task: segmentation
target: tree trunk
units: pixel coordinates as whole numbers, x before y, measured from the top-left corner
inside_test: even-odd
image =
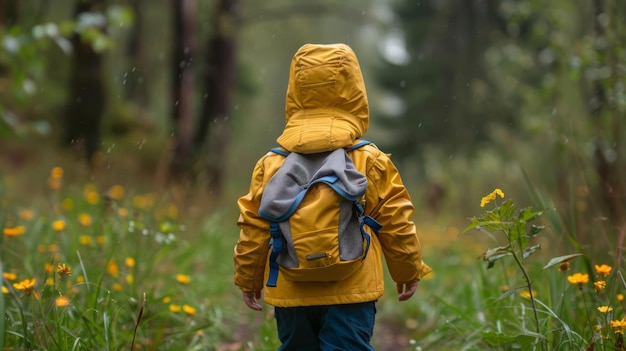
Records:
[[[9,28],[17,23],[18,11],[18,5],[16,0],[0,0],[0,28]]]
[[[74,34],[72,41],[74,51],[70,75],[69,98],[67,102],[64,124],[65,136],[64,141],[68,144],[75,145],[91,165],[93,156],[99,147],[101,130],[101,120],[105,106],[105,94],[102,74],[103,58],[101,54],[95,51],[91,44],[82,40],[79,34]],[[75,10],[75,18],[79,17],[82,13],[93,12],[103,13],[104,0],[85,0],[77,2]]]
[[[619,261],[626,236],[626,216],[624,212],[624,204],[626,197],[621,168],[624,156],[622,152],[621,132],[623,128],[624,114],[615,101],[620,99],[616,96],[610,96],[620,94],[614,90],[622,78],[617,68],[619,60],[617,51],[623,38],[619,38],[621,34],[617,28],[619,21],[619,0],[608,1],[594,0],[593,5],[595,17],[594,30],[597,39],[601,38],[608,41],[614,45],[607,45],[599,57],[605,57],[605,61],[601,63],[610,69],[611,75],[604,81],[594,81],[593,95],[589,102],[590,118],[594,123],[597,133],[594,153],[597,173],[602,187],[601,197],[604,202],[611,223],[616,234],[616,265]],[[609,26],[604,26],[600,21],[601,15],[609,15]]]
[[[173,156],[170,165],[170,175],[179,180],[191,174],[191,158],[192,152],[194,112],[193,105],[194,83],[192,62],[195,49],[195,27],[194,23],[195,5],[194,0],[171,0],[174,16],[174,42],[172,60],[173,77],[172,84],[172,116],[175,128],[175,135]]]
[[[228,147],[231,129],[229,114],[231,101],[235,83],[236,61],[236,42],[237,34],[240,24],[240,7],[239,0],[218,0],[213,19],[214,29],[208,43],[207,68],[205,79],[205,90],[202,114],[194,141],[197,150],[203,150],[205,154],[207,178],[209,191],[218,198],[222,195]]]
[[[141,9],[144,5],[143,0],[130,0],[131,5],[134,13],[135,18],[134,22],[127,45],[128,69],[125,78],[125,95],[127,100],[135,102],[139,106],[144,107],[147,103],[147,94],[146,87],[144,83],[144,78],[146,74],[144,64],[143,29],[143,13]]]

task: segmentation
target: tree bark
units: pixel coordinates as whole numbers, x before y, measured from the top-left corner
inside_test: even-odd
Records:
[[[101,54],[95,51],[91,44],[81,39],[80,34],[76,33],[71,39],[74,50],[70,76],[69,99],[67,103],[64,124],[65,135],[64,140],[66,144],[75,145],[91,165],[93,161],[93,156],[99,147],[101,130],[101,121],[105,105],[105,92],[102,74],[103,58]],[[85,0],[77,2],[75,10],[75,18],[78,18],[81,14],[89,12],[103,12],[104,0]]]
[[[602,81],[595,81],[594,86],[594,93],[590,103],[590,118],[597,122],[596,127],[598,132],[595,152],[596,164],[596,171],[603,186],[603,198],[612,223],[618,233],[620,227],[624,225],[626,218],[624,218],[623,202],[625,198],[624,194],[619,160],[624,157],[620,155],[621,143],[621,132],[622,114],[608,95],[612,93],[607,91]],[[617,38],[610,37],[613,33],[607,33],[612,27],[606,28],[599,22],[600,15],[608,13],[604,6],[604,1],[594,0],[595,23],[594,28],[596,37],[614,41],[614,45],[618,43]],[[616,86],[619,79],[616,67],[618,61],[615,51],[615,46],[608,46],[603,54],[607,59],[603,64],[611,68],[611,73],[608,86]],[[607,126],[613,130],[604,130],[600,121],[607,118]],[[614,16],[613,9],[608,10]],[[619,20],[613,16],[612,20]],[[610,25],[615,26],[615,22]]]
[[[131,5],[134,13],[135,20],[132,28],[127,46],[128,68],[125,78],[125,91],[126,99],[134,102],[138,105],[144,107],[147,103],[147,94],[146,87],[144,83],[145,69],[144,65],[143,28],[143,13],[141,9],[144,5],[143,0],[130,0]]]
[[[205,88],[202,114],[194,141],[197,150],[203,150],[205,154],[207,178],[209,191],[215,196],[220,198],[223,188],[228,146],[230,138],[231,128],[229,115],[231,111],[230,106],[235,83],[237,35],[240,24],[240,0],[218,0],[213,18],[214,30],[208,42],[207,67],[205,78]]]
[[[191,175],[191,161],[193,137],[194,107],[193,109],[194,82],[193,57],[195,50],[195,17],[195,2],[191,0],[171,0],[174,16],[174,42],[172,60],[172,115],[175,131],[174,149],[170,167],[170,174],[176,179],[181,181],[183,177]]]
[[[18,5],[16,0],[0,0],[0,28],[9,28],[17,23],[18,11]]]

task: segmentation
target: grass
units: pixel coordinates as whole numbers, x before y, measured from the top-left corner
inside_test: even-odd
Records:
[[[271,308],[267,305],[262,313],[249,312],[241,303],[239,293],[232,284],[232,248],[238,235],[232,210],[212,208],[202,203],[184,203],[174,190],[157,193],[134,190],[129,185],[91,181],[70,181],[69,169],[53,168],[49,174],[40,174],[31,187],[39,189],[25,199],[6,177],[0,186],[0,225],[2,229],[0,256],[3,292],[0,296],[0,313],[5,317],[0,324],[0,350],[273,350],[278,346]],[[436,272],[422,281],[415,298],[403,303],[397,303],[392,281],[387,277],[387,294],[378,302],[378,332],[373,341],[378,350],[437,350],[613,350],[620,345],[625,324],[623,261],[607,270],[609,261],[586,253],[553,261],[555,242],[566,239],[550,235],[524,238],[525,247],[545,247],[522,259],[523,269],[508,254],[493,260],[493,268],[478,258],[489,246],[504,247],[495,231],[486,237],[471,231],[459,237],[460,230],[450,227],[443,229],[421,226],[426,259]],[[395,338],[398,342],[392,346],[385,343]]]

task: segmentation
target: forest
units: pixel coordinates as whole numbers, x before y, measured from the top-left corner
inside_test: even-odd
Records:
[[[279,344],[270,305],[259,314],[247,310],[233,281],[232,251],[238,237],[236,200],[247,192],[255,161],[273,147],[285,124],[285,98],[291,57],[305,43],[346,43],[355,50],[363,73],[370,107],[370,123],[366,138],[392,157],[413,200],[424,258],[435,271],[420,282],[415,298],[399,304],[389,276],[385,296],[377,304],[377,324],[372,344],[379,350],[626,350],[623,339],[626,328],[626,263],[623,252],[626,241],[626,4],[623,0],[264,0],[0,0],[0,228],[0,283],[0,350],[275,350]]]

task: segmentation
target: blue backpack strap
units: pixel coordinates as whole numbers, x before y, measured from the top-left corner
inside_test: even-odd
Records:
[[[360,141],[358,142],[349,148],[348,151],[351,151],[366,145],[371,144],[373,143],[369,141],[364,139],[356,139]]]
[[[284,245],[280,228],[279,223],[288,219],[295,211],[299,206],[310,187],[299,192],[289,209],[280,217],[275,217],[268,214],[261,210],[259,212],[260,216],[270,221],[270,233],[271,239],[270,244],[272,248],[269,260],[269,271],[266,286],[271,287],[276,287],[279,270],[279,266],[277,259],[282,250]],[[335,183],[337,177],[329,177],[324,178],[336,178],[333,180],[328,180]]]
[[[363,257],[363,261],[366,257],[370,246],[371,239],[369,234],[365,231],[364,226],[365,225],[369,226],[376,234],[383,226],[372,217],[364,214],[364,210],[363,206],[356,201],[354,201],[354,205],[357,210],[357,213],[359,217],[360,230],[362,235],[366,241],[366,246]]]
[[[269,287],[276,287],[279,269],[279,265],[277,261],[277,257],[283,249],[283,242],[281,233],[278,222],[270,222],[270,231],[271,239],[270,244],[272,248],[271,254],[270,254],[268,279],[266,285]]]
[[[289,155],[290,152],[284,150],[278,147],[273,147],[275,148],[271,148],[270,151],[285,157]]]

